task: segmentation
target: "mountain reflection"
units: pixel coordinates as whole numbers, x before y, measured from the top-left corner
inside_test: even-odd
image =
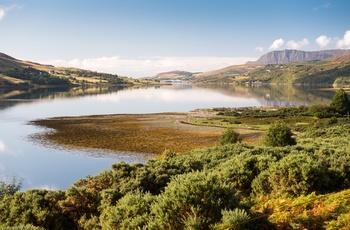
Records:
[[[114,94],[120,91],[133,91],[132,93],[128,93],[127,97],[143,97],[147,96],[153,98],[159,97],[164,100],[182,100],[183,102],[190,101],[202,100],[208,90],[216,93],[206,100],[210,101],[217,100],[227,100],[227,97],[231,97],[231,100],[241,100],[254,99],[260,102],[264,106],[276,106],[309,105],[317,103],[330,103],[334,93],[333,91],[321,90],[317,88],[303,86],[283,85],[255,85],[251,86],[229,85],[202,85],[177,84],[169,86],[154,86],[149,88],[155,88],[166,89],[168,92],[160,92],[157,94],[149,94],[136,90],[142,89],[147,91],[147,87],[128,87],[124,86],[110,87],[67,88],[26,89],[18,90],[0,90],[0,110],[2,110],[20,103],[28,103],[39,100],[68,99],[79,97],[98,95],[100,100],[116,100],[116,97],[108,97],[108,95]]]

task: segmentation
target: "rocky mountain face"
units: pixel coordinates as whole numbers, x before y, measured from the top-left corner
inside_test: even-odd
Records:
[[[253,62],[247,62],[247,64],[257,64],[261,65],[272,64],[282,64],[294,62],[301,62],[317,60],[321,60],[337,56],[343,55],[350,54],[350,50],[342,50],[338,49],[337,50],[333,50],[311,51],[289,50],[277,51],[273,51],[266,54],[260,57],[257,61]]]

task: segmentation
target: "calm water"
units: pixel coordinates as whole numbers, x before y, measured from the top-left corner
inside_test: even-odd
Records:
[[[334,93],[307,88],[300,88],[281,86],[250,87],[173,85],[169,86],[142,88],[126,88],[120,87],[104,89],[96,88],[84,89],[73,89],[6,91],[0,91],[0,177],[11,177],[15,175],[23,179],[23,189],[36,188],[65,189],[72,185],[75,181],[88,175],[94,175],[104,169],[109,169],[112,164],[119,161],[131,162],[145,162],[148,156],[139,156],[135,154],[118,152],[114,153],[97,150],[76,151],[42,145],[31,141],[30,136],[44,130],[27,123],[32,120],[43,118],[62,116],[72,116],[102,114],[129,114],[190,111],[199,108],[228,107],[303,105],[309,105],[315,103],[329,103]]]

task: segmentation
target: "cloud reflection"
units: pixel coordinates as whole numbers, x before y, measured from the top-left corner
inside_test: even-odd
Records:
[[[245,97],[239,96],[227,95],[217,92],[209,90],[201,89],[192,89],[188,90],[184,89],[179,90],[159,89],[152,89],[154,90],[146,89],[139,89],[126,92],[121,92],[109,94],[99,95],[96,98],[97,101],[106,102],[112,102],[117,103],[121,101],[140,100],[138,99],[142,98],[149,101],[177,102],[195,103],[206,102],[237,102],[248,101],[255,100],[252,98]]]
[[[12,150],[8,148],[4,141],[1,138],[0,140],[0,156],[3,155],[18,156],[18,153],[17,152]]]
[[[0,153],[3,153],[5,150],[5,146],[6,148],[4,141],[3,142],[0,138]]]

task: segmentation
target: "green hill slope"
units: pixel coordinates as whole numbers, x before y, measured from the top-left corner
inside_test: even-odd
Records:
[[[142,84],[157,84],[157,81],[142,80],[134,79],[114,74],[101,73],[93,71],[74,68],[59,67],[55,67],[51,65],[45,65],[28,61],[19,60],[0,52],[0,87],[38,87],[42,86],[83,85],[104,85],[125,84],[129,85]]]
[[[346,87],[350,85],[350,55],[344,55],[322,60],[303,62],[283,64],[253,65],[249,64],[229,67],[215,71],[208,72],[197,75],[195,80],[192,82],[199,83],[225,83],[248,84],[259,84],[263,83],[274,84],[314,85],[330,85]],[[237,69],[243,70],[245,71],[232,71]]]
[[[339,85],[350,85],[350,55],[340,57],[328,59],[320,61],[314,61],[299,63],[280,64],[268,65],[254,70],[247,75],[250,81],[258,81],[266,83],[296,84],[309,84],[313,85],[316,84]]]

